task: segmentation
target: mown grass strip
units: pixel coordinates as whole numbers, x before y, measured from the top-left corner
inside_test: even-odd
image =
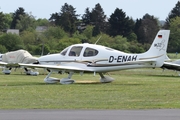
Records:
[[[2,73],[0,73],[0,109],[151,109],[174,108],[180,108],[180,78],[177,73],[172,71],[168,71],[162,72],[162,69],[135,69],[131,70],[127,70],[109,73],[116,79],[114,82],[105,84],[99,83],[99,75],[93,76],[93,74],[85,74],[81,77],[78,73],[73,76],[77,83],[69,85],[53,84],[48,84],[44,83],[43,79],[45,78],[45,75],[33,76],[28,76],[21,74],[20,70],[12,71],[12,75],[5,75]],[[53,76],[61,78],[67,76],[67,74],[60,75],[58,74],[53,74]]]

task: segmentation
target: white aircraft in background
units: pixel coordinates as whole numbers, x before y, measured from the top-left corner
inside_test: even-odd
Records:
[[[37,61],[37,58],[32,56],[30,53],[25,50],[16,50],[18,51],[13,51],[2,54],[0,54],[0,66],[1,64],[3,71],[1,71],[5,74],[9,75],[11,73],[11,69],[13,68],[17,69],[15,68],[20,68],[20,66],[16,64],[13,63],[24,63],[28,64],[33,63]],[[32,71],[32,70],[25,67],[23,67],[25,71],[24,72],[28,75],[38,75],[39,73],[40,72],[34,71]]]
[[[166,69],[173,70],[180,71],[180,60],[175,60],[173,61],[168,58],[170,60],[166,62],[165,61],[161,68]]]
[[[104,83],[109,82],[111,82],[115,79],[106,75],[102,74],[111,71],[139,68],[153,68],[160,67],[162,66],[165,59],[168,42],[169,38],[170,30],[160,30],[157,34],[150,48],[147,52],[139,54],[132,54],[119,51],[114,49],[99,45],[93,44],[83,43],[85,44],[78,44],[72,45],[66,48],[61,52],[57,54],[54,54],[43,56],[39,58],[38,59],[39,64],[26,64],[20,63],[17,65],[21,66],[35,68],[45,68],[50,71],[49,72],[49,73],[44,80],[47,83],[54,83],[59,82],[62,84],[70,84],[76,82],[71,78],[74,72],[80,72],[82,75],[84,72],[88,72],[99,73],[100,77],[100,82]],[[53,73],[51,72],[62,72],[60,73],[68,72],[69,74],[67,78],[64,78],[60,79],[51,77],[49,76]]]

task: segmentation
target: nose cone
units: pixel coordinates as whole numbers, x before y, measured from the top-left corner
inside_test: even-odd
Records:
[[[29,64],[32,63],[36,63],[38,59],[37,57],[26,57],[23,61],[23,63]]]

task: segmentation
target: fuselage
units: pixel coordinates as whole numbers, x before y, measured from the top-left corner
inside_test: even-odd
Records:
[[[140,61],[138,60],[143,59],[143,54],[130,54],[126,53],[106,47],[100,45],[90,44],[84,43],[86,44],[76,44],[64,49],[63,51],[57,54],[53,54],[40,57],[38,60],[40,64],[51,65],[71,66],[75,67],[79,67],[92,71],[101,72],[118,70],[123,69],[128,69],[133,67],[135,68],[144,66],[144,64],[131,64],[131,62]],[[145,66],[149,67],[153,65],[148,64]]]

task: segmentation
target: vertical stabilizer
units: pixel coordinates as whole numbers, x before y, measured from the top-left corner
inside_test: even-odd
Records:
[[[164,61],[166,57],[166,53],[169,39],[170,30],[160,30],[157,34],[149,50],[142,55],[147,57],[141,59],[151,59],[156,61],[156,67],[160,67],[162,66]]]

